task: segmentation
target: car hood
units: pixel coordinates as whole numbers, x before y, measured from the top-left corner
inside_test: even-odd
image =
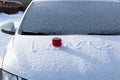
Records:
[[[17,35],[14,39],[8,46],[7,52],[4,59],[4,63],[3,68],[8,71],[18,75],[26,78],[29,80],[118,80],[120,79],[119,75],[120,75],[120,36],[92,36],[76,35],[56,36],[25,36]],[[52,46],[51,42],[53,37],[60,37],[62,40],[62,46],[57,48]]]

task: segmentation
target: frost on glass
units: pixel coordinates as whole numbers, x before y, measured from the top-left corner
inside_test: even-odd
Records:
[[[32,4],[25,17],[23,20],[22,24],[21,26],[23,31],[28,32],[41,32],[51,34],[80,34],[97,33],[101,33],[106,34],[110,33],[111,34],[120,32],[120,17],[119,10],[120,12],[120,7],[119,3],[115,2],[100,2],[78,1],[49,1],[45,2],[36,2]]]

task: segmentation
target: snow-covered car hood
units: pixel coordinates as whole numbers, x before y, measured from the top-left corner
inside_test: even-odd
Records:
[[[56,36],[25,36],[17,35],[9,45],[8,48],[6,55],[4,59],[4,66],[3,68],[8,71],[23,77],[29,80],[118,80],[120,79],[119,74],[120,76],[120,36],[94,36],[74,35],[58,36],[56,37],[60,37],[62,40],[62,47],[58,48],[53,47],[51,43],[52,38]]]

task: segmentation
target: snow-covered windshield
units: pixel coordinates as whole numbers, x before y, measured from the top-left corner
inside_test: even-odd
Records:
[[[36,2],[32,3],[25,16],[21,25],[19,32],[22,31],[21,35],[22,34],[33,34],[33,32],[36,36],[36,34],[40,34],[59,35],[64,35],[83,34],[120,34],[120,3],[118,2],[99,1],[43,1],[41,2]]]

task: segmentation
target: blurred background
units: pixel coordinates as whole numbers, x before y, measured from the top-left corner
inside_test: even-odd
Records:
[[[25,10],[32,0],[0,0],[0,12],[3,12],[9,14],[13,14],[18,12],[19,11],[25,11]]]

